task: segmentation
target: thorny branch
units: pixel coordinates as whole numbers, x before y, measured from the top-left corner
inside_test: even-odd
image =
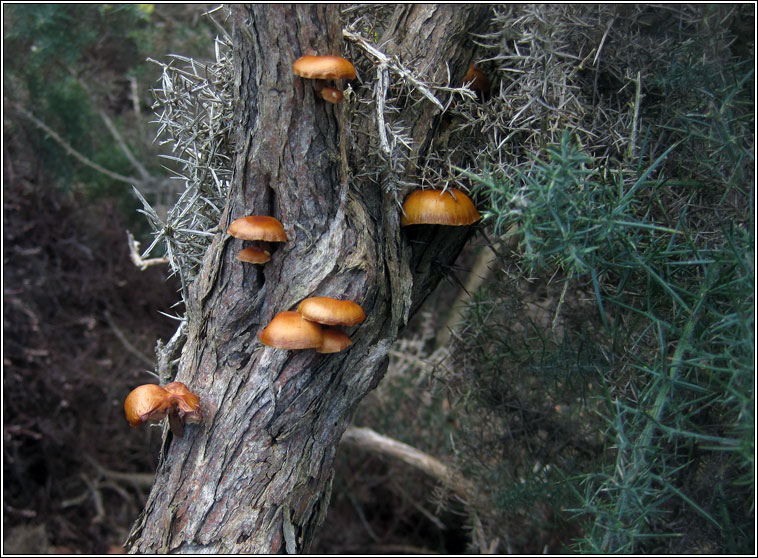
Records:
[[[379,160],[379,167],[384,169],[382,180],[385,191],[393,193],[399,206],[398,196],[402,186],[418,186],[402,182],[401,176],[404,172],[412,150],[412,140],[408,137],[404,123],[400,121],[392,121],[391,115],[400,113],[401,95],[395,98],[390,93],[390,89],[417,91],[442,112],[448,111],[457,93],[464,99],[476,99],[475,93],[465,87],[452,87],[428,83],[419,78],[416,72],[410,69],[395,57],[390,57],[360,34],[343,28],[343,36],[354,44],[374,62],[376,74],[371,87],[363,90],[373,95],[373,99],[359,99],[359,101],[373,107],[378,147],[375,153]],[[447,103],[443,103],[435,94],[441,92],[450,94]],[[399,79],[393,80],[396,75]]]
[[[143,271],[149,267],[156,265],[165,265],[169,263],[169,259],[166,257],[159,257],[147,259],[143,259],[139,252],[140,242],[136,241],[132,233],[127,230],[127,241],[132,262]]]
[[[445,111],[447,107],[432,93],[432,90],[447,92],[460,95],[464,98],[476,99],[476,95],[472,90],[461,87],[455,87],[443,86],[425,83],[416,77],[415,73],[407,68],[395,57],[390,57],[382,52],[359,34],[343,29],[343,36],[347,39],[354,42],[368,54],[378,61],[377,72],[381,71],[386,68],[392,71],[408,82],[411,86],[423,94],[427,99],[438,107],[440,111]],[[449,106],[450,100],[446,105]]]

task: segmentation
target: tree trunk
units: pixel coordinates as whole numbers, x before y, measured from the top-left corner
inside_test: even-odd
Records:
[[[244,243],[222,232],[217,234],[204,259],[202,270],[190,289],[187,304],[188,335],[176,377],[201,397],[205,418],[201,424],[188,426],[182,439],[173,439],[158,472],[154,487],[127,543],[132,553],[250,553],[306,552],[328,509],[336,449],[358,403],[379,381],[387,368],[387,352],[400,330],[456,257],[471,232],[470,227],[417,227],[416,232],[399,228],[400,210],[393,193],[352,180],[368,158],[366,142],[348,138],[345,121],[348,104],[330,105],[315,96],[311,82],[292,75],[293,61],[310,50],[339,55],[343,41],[337,5],[235,5],[233,9],[238,105],[235,125],[238,132],[234,177],[220,226],[224,232],[233,219],[250,214],[273,215],[284,223],[289,242],[273,248],[271,261],[264,266],[243,265],[235,258]],[[427,78],[445,86],[447,61],[459,81],[469,64],[473,48],[470,35],[488,16],[484,6],[400,5],[382,40],[386,52],[427,71]],[[285,351],[262,346],[255,335],[278,312],[291,309],[308,296],[346,297],[363,305],[367,320],[349,331],[355,344],[341,353],[322,355],[311,351]],[[407,106],[406,122],[412,122],[413,161],[404,171],[403,182],[420,184],[418,169],[439,124],[440,110],[424,101]],[[366,130],[376,130],[376,123],[366,122]]]

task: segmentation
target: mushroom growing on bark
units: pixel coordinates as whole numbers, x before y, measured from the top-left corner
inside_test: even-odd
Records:
[[[356,79],[355,68],[351,62],[341,57],[330,55],[321,56],[305,55],[296,60],[293,66],[293,72],[298,76],[308,79],[315,79],[314,87],[323,99],[332,103],[339,103],[343,97],[342,91],[326,86],[325,80]]]
[[[243,249],[238,253],[237,258],[239,260],[248,263],[259,264],[263,264],[270,261],[270,253],[267,251],[260,248],[251,246]]]
[[[483,102],[489,98],[490,88],[490,82],[486,75],[472,63],[462,80],[461,87],[467,87],[476,92],[479,100]]]
[[[336,104],[340,102],[344,97],[343,93],[336,89],[329,87],[325,87],[321,89],[320,94],[323,99],[331,103]]]
[[[316,350],[317,353],[335,353],[343,350],[352,345],[352,340],[346,333],[336,328],[322,328],[323,338],[322,343]]]
[[[185,422],[196,423],[202,421],[202,408],[199,403],[199,397],[188,389],[186,385],[180,382],[172,382],[163,387],[153,384],[147,384],[139,386],[130,392],[125,401],[124,408],[127,420],[132,427],[136,428],[147,422],[157,422],[168,416],[169,420],[169,425],[173,434],[178,437],[183,436]]]
[[[438,190],[416,190],[407,197],[403,205],[404,214],[401,218],[401,226],[424,224],[431,224],[453,226],[465,226],[477,222],[480,218],[480,214],[469,197],[464,193],[456,189],[451,188],[446,191]]]
[[[227,233],[237,238],[244,240],[274,242],[287,242],[287,235],[281,222],[273,217],[265,216],[246,216],[234,220],[227,229]]]
[[[287,242],[287,237],[283,225],[279,220],[268,216],[246,216],[234,220],[227,229],[227,233],[232,236],[243,240],[272,242]],[[270,252],[257,247],[247,247],[239,252],[237,256],[238,260],[249,263],[262,264],[270,261]]]
[[[303,300],[298,306],[297,310],[305,319],[327,325],[337,325],[352,326],[363,322],[366,316],[362,307],[356,303],[349,300],[340,300],[329,297],[314,297]]]
[[[286,311],[278,313],[265,328],[258,332],[258,338],[263,344],[273,348],[291,350],[318,348],[323,340],[322,330],[319,324],[304,319],[298,312]]]
[[[129,393],[125,400],[124,407],[126,418],[130,425],[134,428],[136,428],[147,422],[157,422],[165,418],[168,405],[168,393],[161,387],[155,384],[146,384],[137,387]]]

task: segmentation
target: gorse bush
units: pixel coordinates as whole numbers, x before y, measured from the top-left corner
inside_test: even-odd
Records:
[[[530,273],[541,271],[548,267],[561,269],[569,278],[590,273],[597,282],[597,267],[616,258],[622,267],[636,262],[636,246],[646,242],[649,235],[656,231],[672,233],[678,232],[644,220],[637,220],[630,215],[639,201],[634,195],[640,188],[656,186],[647,180],[656,166],[651,167],[629,188],[625,190],[622,173],[616,174],[617,184],[609,184],[600,178],[600,171],[592,168],[592,159],[572,143],[572,135],[564,133],[561,144],[545,148],[546,160],[536,160],[526,170],[516,169],[514,179],[506,178],[496,183],[489,179],[478,180],[480,187],[474,189],[486,195],[488,209],[484,212],[484,219],[492,221],[495,234],[504,233],[506,226],[516,223],[519,228],[517,232],[524,262],[528,263]]]
[[[547,277],[562,285],[551,329],[531,333],[529,343],[503,333],[500,323],[489,333],[481,326],[498,324],[496,316],[510,309],[491,293],[473,303],[463,331],[478,330],[464,341],[466,357],[477,360],[470,373],[488,384],[477,397],[491,408],[498,394],[519,394],[502,382],[510,365],[535,380],[521,379],[521,390],[537,389],[551,403],[563,393],[564,384],[536,380],[554,375],[556,356],[566,379],[574,374],[574,362],[559,353],[553,331],[568,296],[578,290],[588,294],[601,327],[576,329],[564,318],[564,341],[577,346],[594,340],[604,355],[582,371],[590,396],[581,407],[603,419],[603,451],[597,453],[593,466],[583,471],[558,463],[564,483],[575,495],[571,511],[586,518],[585,530],[574,549],[599,553],[652,551],[666,548],[660,537],[682,539],[670,549],[713,548],[710,541],[732,553],[751,548],[754,449],[753,444],[753,238],[747,222],[724,199],[749,192],[744,163],[753,159],[737,130],[751,121],[745,105],[733,106],[747,80],[743,78],[711,94],[714,109],[695,121],[691,114],[681,114],[676,141],[635,177],[626,169],[597,168],[568,131],[529,165],[501,174],[478,177],[476,190],[488,208],[486,218],[497,236],[515,236],[521,276]],[[704,155],[697,166],[670,167],[666,157],[692,158],[692,141]],[[710,199],[707,216],[697,204]],[[483,303],[490,306],[486,320],[481,317]],[[533,403],[526,407],[533,412],[541,407]],[[708,177],[702,168],[716,169]]]
[[[481,490],[484,499],[468,503],[466,526],[471,532],[471,549],[521,553],[557,552],[632,553],[751,552],[754,542],[754,238],[754,55],[752,6],[511,5],[495,7],[492,26],[480,38],[480,66],[493,80],[493,98],[470,113],[454,114],[453,124],[471,132],[460,141],[461,149],[478,153],[472,166],[451,158],[449,163],[474,193],[493,260],[485,282],[472,296],[448,347],[434,347],[423,330],[426,320],[412,322],[391,361],[387,376],[356,419],[452,463]],[[435,493],[442,508],[453,500],[443,484]]]

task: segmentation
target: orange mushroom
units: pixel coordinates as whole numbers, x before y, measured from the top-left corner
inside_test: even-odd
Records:
[[[329,297],[312,297],[302,301],[296,309],[305,319],[327,325],[337,325],[352,326],[363,322],[366,316],[364,311],[361,306],[354,302],[349,300],[340,300]]]
[[[130,425],[134,428],[136,428],[147,422],[157,422],[165,418],[169,404],[168,399],[168,393],[161,387],[155,384],[146,384],[137,387],[129,393],[125,400],[124,407],[126,418]]]
[[[242,249],[237,255],[237,259],[243,262],[257,264],[263,264],[270,261],[270,252],[253,246]]]
[[[462,80],[461,87],[467,87],[476,92],[480,101],[484,101],[489,97],[490,87],[490,82],[486,75],[472,63]]]
[[[258,332],[258,338],[263,344],[273,348],[291,350],[318,348],[323,340],[322,330],[319,324],[304,319],[298,312],[290,311],[278,313],[265,328]]]
[[[169,400],[171,405],[175,406],[178,412],[179,416],[187,422],[200,422],[202,419],[202,408],[199,404],[200,400],[198,396],[190,391],[184,383],[180,382],[172,382],[164,386],[164,390],[169,394]]]
[[[355,69],[352,63],[342,57],[330,55],[318,56],[307,55],[299,58],[293,65],[293,72],[298,76],[310,79],[356,79],[356,74]]]
[[[170,429],[175,436],[183,437],[185,422],[200,422],[202,418],[202,408],[199,403],[199,397],[188,389],[186,385],[180,382],[172,382],[163,387],[153,384],[147,384],[139,386],[130,392],[125,401],[124,406],[126,418],[130,425],[135,428],[147,422],[157,422],[168,416]]]
[[[322,328],[323,338],[322,343],[316,350],[317,353],[335,353],[343,350],[352,345],[352,339],[344,332],[335,328]]]
[[[343,93],[336,89],[328,87],[323,87],[320,92],[321,97],[328,102],[335,104],[341,102],[344,97]]]
[[[332,87],[326,87],[325,80],[352,79],[356,78],[355,68],[351,62],[339,56],[327,55],[323,56],[305,55],[296,60],[293,65],[293,72],[298,76],[309,79],[315,79],[314,88],[324,100],[334,104],[341,102],[344,96],[342,92]]]
[[[227,233],[234,237],[246,240],[257,240],[269,242],[287,242],[287,235],[281,222],[273,217],[265,216],[246,216],[234,220],[227,229]]]
[[[448,189],[447,191],[437,190],[416,190],[407,197],[403,205],[404,214],[401,218],[401,226],[421,224],[432,224],[454,226],[465,226],[477,222],[480,218],[480,214],[469,197],[464,193],[455,189]]]

